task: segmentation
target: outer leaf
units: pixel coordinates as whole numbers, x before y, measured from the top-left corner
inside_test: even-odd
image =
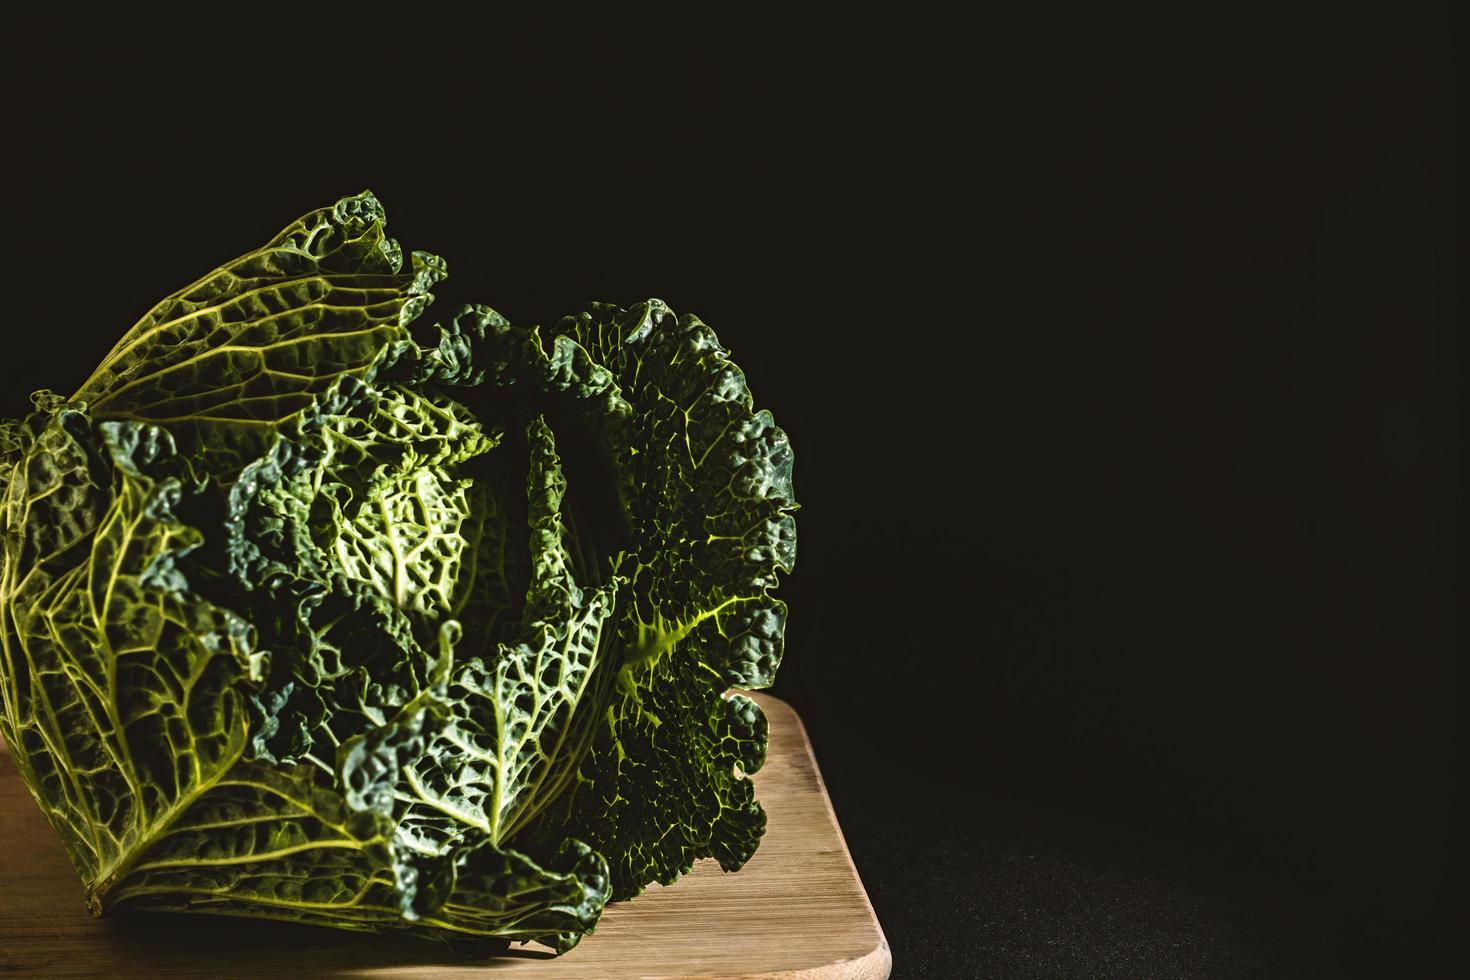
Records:
[[[520,854],[487,846],[454,854],[446,864],[420,869],[394,854],[391,819],[372,810],[351,810],[338,795],[314,784],[310,768],[283,769],[243,762],[187,815],[139,864],[113,897],[137,908],[278,919],[365,931],[408,930],[433,938],[456,936],[486,940],[540,940],[563,952],[594,926],[608,895],[606,864],[585,846],[571,842],[545,867]],[[428,879],[442,875],[442,890],[421,914],[411,908],[419,874]]]
[[[183,490],[176,480],[155,481],[142,468],[173,449],[166,433],[111,422],[105,445],[110,467],[85,415],[74,408],[58,408],[32,418],[36,438],[13,472],[7,528],[4,592],[7,731],[24,777],[66,844],[93,901],[100,902],[176,817],[212,788],[241,756],[247,743],[246,710],[239,686],[260,680],[265,661],[254,652],[252,631],[242,619],[190,593],[177,572],[177,561],[200,543],[199,533],[172,515]],[[59,500],[76,505],[70,519],[51,526],[69,528],[62,543],[46,527]],[[111,502],[95,517],[100,478],[110,470]],[[54,559],[66,552],[77,557],[64,566],[43,556],[47,547]]]
[[[488,383],[531,385],[544,392],[575,397],[609,453],[632,551],[621,567],[631,581],[617,618],[622,657],[596,686],[606,707],[575,787],[526,833],[544,847],[575,830],[609,858],[616,899],[634,895],[650,881],[672,882],[700,857],[714,856],[726,870],[738,869],[752,854],[764,829],[764,815],[745,776],[764,763],[767,725],[757,706],[729,689],[767,687],[781,658],[786,608],[768,592],[796,560],[790,446],[767,412],[755,412],[743,376],[709,328],[693,316],[676,319],[663,303],[653,300],[627,311],[600,304],[558,325],[548,352],[537,331],[494,326],[486,332],[484,360],[491,365]]]
[[[264,246],[220,267],[157,305],[128,331],[71,399],[91,406],[93,417],[167,424],[202,476],[229,477],[267,448],[277,427],[343,376],[369,378],[412,346],[407,327],[431,299],[426,290],[445,273],[443,261],[426,253],[413,253],[411,272],[401,274],[402,254],[398,244],[385,236],[383,207],[366,191],[301,217]]]

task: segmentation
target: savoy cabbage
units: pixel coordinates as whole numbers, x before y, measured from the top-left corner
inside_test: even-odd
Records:
[[[38,391],[28,418],[0,423],[3,571],[0,575],[0,728],[23,778],[70,853],[94,915],[121,906],[279,919],[359,930],[405,930],[485,947],[538,939],[562,953],[593,928],[606,903],[676,879],[702,857],[735,871],[754,853],[766,822],[746,775],[762,766],[768,732],[761,710],[738,690],[769,686],[781,657],[786,607],[769,593],[795,560],[791,448],[708,326],[653,299],[627,309],[597,304],[547,330],[517,327],[486,306],[436,315],[430,290],[447,268],[435,255],[399,251],[375,197],[367,192],[303,216],[270,241],[163,300],[122,337],[73,396]]]

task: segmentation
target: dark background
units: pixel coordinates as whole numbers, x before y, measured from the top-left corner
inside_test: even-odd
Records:
[[[423,23],[293,24],[272,48],[117,38],[105,24],[15,30],[4,65],[9,268],[0,416],[22,414],[32,387],[72,390],[123,330],[160,296],[267,238],[297,214],[370,186],[386,204],[396,238],[449,257],[452,295],[482,299],[519,322],[547,322],[593,298],[628,303],[654,294],[714,325],[795,445],[801,560],[781,592],[793,609],[777,688],[805,717],[849,843],[894,951],[897,976],[1276,976],[1427,970],[1462,907],[1449,902],[1456,688],[1451,556],[1458,526],[1458,344],[1450,258],[1454,117],[1448,22],[1442,13],[1384,23],[1049,22],[682,25],[578,22],[587,32]]]

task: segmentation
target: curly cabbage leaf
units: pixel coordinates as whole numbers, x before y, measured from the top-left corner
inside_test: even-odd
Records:
[[[564,953],[594,928],[606,902],[634,897],[650,882],[671,883],[705,857],[734,872],[756,851],[766,820],[747,778],[765,759],[766,719],[741,691],[769,686],[781,659],[786,607],[770,593],[795,562],[791,447],[708,326],[653,299],[624,310],[598,303],[548,329],[519,327],[483,305],[436,317],[430,288],[447,273],[442,259],[417,251],[405,262],[376,199],[367,192],[303,216],[270,241],[162,301],[127,332],[72,397],[38,391],[30,416],[1,423],[0,727],[24,780],[71,855],[94,915],[122,906],[284,920],[363,931],[399,930],[488,950],[534,939]]]

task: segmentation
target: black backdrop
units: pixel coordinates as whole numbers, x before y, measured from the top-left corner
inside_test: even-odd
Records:
[[[1449,247],[1453,114],[1448,29],[1440,16],[1391,24],[994,23],[974,35],[947,24],[716,24],[661,38],[610,20],[573,40],[557,30],[429,25],[294,26],[281,49],[122,40],[103,25],[17,30],[7,42],[5,110],[9,268],[0,415],[20,414],[32,387],[72,390],[115,337],[158,297],[268,236],[296,214],[369,186],[385,201],[396,238],[450,259],[449,296],[485,300],[518,322],[546,322],[590,299],[660,298],[713,324],[796,446],[800,558],[782,593],[793,609],[777,691],[805,716],[852,848],[905,976],[1306,974],[1429,955],[1446,903],[1454,710],[1450,569],[1458,426]]]

